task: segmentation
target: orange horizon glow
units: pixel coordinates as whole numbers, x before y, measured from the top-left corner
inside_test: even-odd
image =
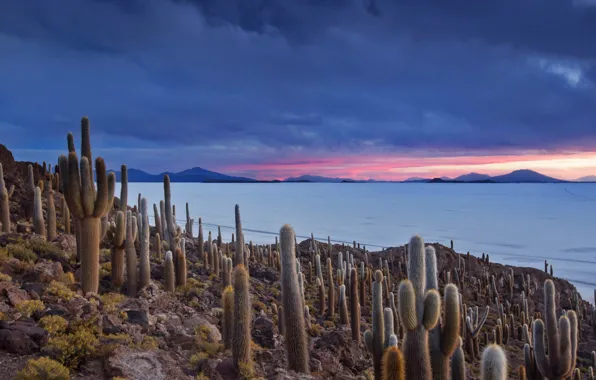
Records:
[[[495,176],[521,169],[530,169],[555,178],[566,180],[574,180],[583,176],[596,175],[596,152],[575,153],[510,155],[419,157],[408,156],[366,155],[342,156],[323,158],[314,158],[310,161],[306,158],[262,164],[247,164],[233,165],[223,168],[229,174],[243,175],[265,180],[282,179],[304,175],[347,178],[358,180],[403,180],[413,177],[434,178],[444,176],[452,178],[473,172]]]

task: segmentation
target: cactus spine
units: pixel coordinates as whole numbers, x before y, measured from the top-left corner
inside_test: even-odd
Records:
[[[41,194],[41,189],[37,186],[34,191],[34,229],[34,233],[45,237],[46,235],[45,225],[43,217],[43,212]]]
[[[388,340],[389,344],[383,356],[382,365],[382,380],[402,380],[406,379],[405,374],[405,365],[403,355],[397,346],[397,338],[395,335],[391,335]]]
[[[545,327],[544,322],[540,319],[535,320],[533,330],[534,355],[536,364],[541,374],[550,380],[557,380],[566,378],[572,375],[576,362],[578,334],[577,331],[577,317],[574,311],[568,311],[566,315],[562,315],[557,321],[555,305],[555,287],[553,281],[549,279],[544,283],[545,314],[546,328],[548,336],[548,354],[547,356],[544,340],[544,331]]]
[[[482,355],[481,368],[481,380],[505,380],[508,378],[507,365],[507,358],[500,346],[493,344],[486,347]]]
[[[164,266],[164,270],[165,290],[169,292],[174,292],[175,288],[175,273],[174,269],[173,256],[171,251],[167,251],[165,257]]]
[[[243,368],[248,372],[252,372],[251,339],[251,323],[252,315],[249,288],[249,275],[241,261],[235,268],[233,276],[234,312],[234,325],[232,339],[232,350],[234,367],[237,371]],[[301,311],[298,315],[302,315]]]
[[[430,347],[433,376],[433,380],[450,380],[450,357],[457,347],[460,331],[460,302],[458,288],[453,284],[447,284],[444,291],[444,302],[445,312],[442,324],[438,325],[429,332],[429,343]],[[438,290],[437,267],[437,261],[435,249],[431,246],[425,248],[427,290]]]
[[[224,345],[224,349],[229,349],[232,345],[233,316],[234,310],[234,292],[232,286],[228,285],[224,290],[222,297],[223,316],[222,325],[222,336]]]
[[[75,218],[77,231],[80,235],[77,243],[81,261],[81,280],[83,293],[98,293],[99,283],[99,266],[100,236],[101,230],[100,219],[112,208],[115,186],[115,177],[114,173],[107,174],[105,163],[102,158],[97,158],[95,163],[96,171],[97,191],[93,180],[89,120],[85,117],[81,122],[82,136],[82,156],[80,163],[75,151],[70,151],[68,158],[63,155],[59,158],[60,171],[64,193],[70,212]],[[73,138],[69,137],[69,150]]]
[[[385,340],[384,331],[384,318],[382,290],[383,282],[383,275],[380,270],[376,270],[374,276],[375,280],[372,287],[373,298],[372,319],[372,330],[366,330],[364,336],[366,347],[373,357],[373,361],[375,380],[380,380],[382,375],[382,358]]]
[[[350,278],[350,306],[351,308],[350,313],[351,323],[352,339],[358,343],[360,343],[360,318],[361,316],[359,299],[358,292],[358,277],[355,268],[352,268]]]
[[[137,279],[138,275],[136,250],[134,244],[138,232],[136,218],[132,215],[132,211],[127,211],[126,226],[126,237],[125,244],[127,271],[127,293],[129,297],[135,297],[137,292]]]
[[[8,233],[11,229],[10,212],[10,207],[9,200],[12,196],[15,188],[13,184],[8,190],[6,187],[4,177],[2,164],[0,162],[0,222],[2,225],[2,232]]]
[[[148,286],[150,282],[150,233],[147,200],[146,198],[142,198],[141,203],[141,212],[140,216],[141,222],[141,228],[139,232],[140,236],[140,247],[139,286],[141,288]]]
[[[284,341],[288,359],[289,369],[296,372],[309,373],[309,362],[307,340],[305,333],[305,328],[303,300],[298,281],[297,265],[295,253],[295,233],[291,226],[285,224],[280,231],[281,286],[282,294],[282,302],[284,313]]]
[[[49,241],[53,241],[56,237],[56,212],[54,198],[54,191],[52,187],[52,180],[48,181],[47,198],[47,237]]]
[[[420,236],[415,236],[410,239],[408,246],[408,260],[407,269],[409,280],[405,280],[400,283],[398,294],[399,300],[399,314],[405,329],[405,334],[403,346],[403,350],[406,361],[406,378],[413,379],[428,380],[432,379],[432,374],[428,343],[428,331],[436,327],[440,314],[440,297],[437,291],[433,289],[426,291],[426,272],[424,242]]]

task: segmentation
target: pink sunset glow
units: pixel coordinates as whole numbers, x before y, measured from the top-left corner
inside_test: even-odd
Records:
[[[378,180],[403,180],[413,177],[431,178],[445,176],[452,178],[472,172],[493,175],[506,174],[517,169],[530,169],[559,179],[572,180],[585,176],[596,174],[596,152],[575,153],[514,155],[458,156],[420,157],[393,155],[370,155],[338,156],[326,158],[314,158],[310,160],[303,158],[260,164],[244,164],[227,166],[221,169],[231,174],[242,175],[265,180],[281,179],[306,175],[348,178],[359,180],[373,179]]]

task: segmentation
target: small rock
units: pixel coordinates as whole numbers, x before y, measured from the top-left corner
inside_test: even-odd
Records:
[[[29,234],[32,232],[32,228],[30,224],[29,223],[19,222],[17,224],[17,233],[22,234]]]
[[[109,375],[113,377],[119,376],[131,380],[155,380],[178,379],[186,379],[190,378],[182,372],[179,365],[171,358],[167,352],[159,350],[154,351],[134,352],[127,348],[121,347],[116,350],[108,359],[106,363],[106,369]]]
[[[12,287],[4,289],[4,292],[10,303],[14,306],[16,306],[25,301],[30,300],[30,298],[26,291],[19,289],[15,287]]]
[[[136,324],[140,325],[144,327],[148,327],[149,325],[149,321],[148,312],[145,310],[128,310],[126,311],[127,315],[127,322],[132,324]]]
[[[197,327],[201,327],[201,333],[205,335],[206,340],[209,342],[219,342],[222,338],[221,334],[219,330],[216,326],[200,315],[195,314],[183,320],[183,324],[188,334],[194,334]]]
[[[47,331],[35,325],[35,323],[28,321],[17,321],[11,324],[5,323],[0,324],[0,349],[4,349],[11,353],[26,355],[37,352],[47,343],[48,335]]]
[[[252,330],[252,335],[253,341],[263,348],[274,348],[274,325],[272,321],[265,317],[261,316],[254,320],[254,324]]]
[[[55,280],[59,280],[64,274],[63,268],[60,262],[56,261],[44,261],[46,260],[36,263],[33,269],[37,275],[40,281],[47,283]]]

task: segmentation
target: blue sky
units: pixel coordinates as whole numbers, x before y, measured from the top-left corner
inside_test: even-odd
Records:
[[[496,173],[540,160],[535,169],[567,178],[596,172],[596,0],[489,0],[485,1],[375,0],[52,0],[3,0],[0,15],[0,139],[19,159],[53,161],[66,150],[66,132],[78,132],[79,119],[85,114],[91,119],[94,153],[103,156],[112,168],[124,163],[153,173],[197,166],[233,174],[269,179],[302,174],[386,178],[400,178],[423,174],[456,174],[471,169]]]

